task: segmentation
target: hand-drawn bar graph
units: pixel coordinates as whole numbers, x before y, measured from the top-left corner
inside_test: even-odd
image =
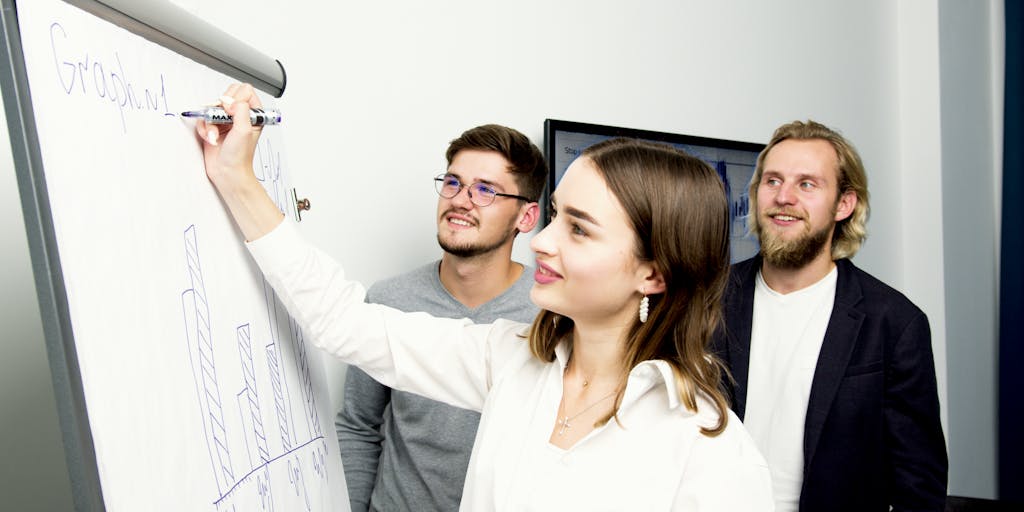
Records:
[[[239,395],[245,399],[245,403],[240,405],[244,423],[248,425],[257,453],[257,460],[261,463],[266,463],[270,458],[261,414],[252,355],[250,328],[248,323],[237,328],[238,338],[238,344],[243,374],[245,379],[245,386]],[[255,465],[253,460],[250,456],[250,464]],[[247,406],[248,416],[244,415]],[[246,435],[247,440],[251,437]]]
[[[321,436],[322,432],[318,416],[316,404],[314,397],[312,381],[308,365],[308,360],[306,356],[306,348],[301,331],[293,319],[289,319],[289,324],[291,329],[294,346],[297,355],[296,362],[299,366],[298,370],[301,380],[301,389],[308,421],[311,427],[313,435]]]
[[[280,352],[282,345],[280,323],[281,317],[288,318],[270,285],[264,280],[263,287],[267,318],[269,327],[270,341],[265,348],[266,356],[268,364],[269,378],[273,388],[274,408],[282,445],[290,451],[293,441],[292,434],[294,422],[291,416],[291,408],[287,401],[288,392],[284,369],[281,365]]]
[[[182,301],[187,329],[189,351],[196,351],[190,355],[193,367],[207,442],[211,449],[210,453],[218,488],[223,492],[234,480],[229,450],[226,436],[224,418],[217,378],[210,325],[210,315],[202,274],[194,225],[185,230],[184,241],[188,274],[192,287],[182,294]]]
[[[328,452],[318,414],[306,350],[301,331],[284,309],[269,285],[264,280],[265,317],[257,322],[247,321],[220,335],[215,330],[205,282],[197,227],[193,224],[185,229],[183,240],[188,287],[181,295],[188,350],[202,425],[196,426],[202,430],[218,495],[210,497],[215,510],[321,510],[328,478],[325,461]],[[227,422],[222,390],[233,389],[235,412],[230,413],[235,420]],[[226,345],[233,342],[238,357],[215,357]],[[227,383],[219,375],[238,375],[237,382]],[[230,371],[218,371],[218,364],[231,365]],[[297,396],[291,396],[290,386],[297,390]],[[299,424],[293,420],[301,416]]]
[[[281,442],[285,450],[291,450],[292,446],[291,433],[291,428],[288,419],[288,410],[283,389],[284,387],[281,370],[277,353],[277,343],[271,343],[266,346],[266,355],[270,380],[273,388],[274,409],[276,416]]]

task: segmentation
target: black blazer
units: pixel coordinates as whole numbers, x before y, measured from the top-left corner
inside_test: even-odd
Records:
[[[804,435],[804,476],[800,499],[800,512],[833,511],[888,511],[891,504],[894,511],[943,511],[946,492],[948,464],[941,424],[929,325],[925,314],[903,295],[844,259],[836,261],[838,269],[836,296],[811,385]],[[742,419],[745,413],[755,281],[762,260],[758,256],[732,266],[725,296],[724,309],[725,327],[716,335],[714,349],[730,369],[735,382],[728,385],[734,411]]]

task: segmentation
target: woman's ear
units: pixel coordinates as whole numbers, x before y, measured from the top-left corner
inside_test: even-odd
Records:
[[[641,284],[644,295],[652,295],[664,293],[666,286],[662,273],[652,264],[643,264],[646,269],[644,272],[643,283]]]

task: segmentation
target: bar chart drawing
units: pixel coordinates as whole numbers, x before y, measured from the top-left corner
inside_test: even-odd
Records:
[[[313,389],[308,360],[306,353],[306,345],[303,339],[301,330],[293,319],[289,319],[289,323],[292,333],[292,338],[297,356],[296,360],[299,365],[298,371],[300,376],[301,392],[308,423],[312,434],[318,436],[322,436],[322,432],[317,410]]]
[[[188,274],[192,287],[182,294],[182,302],[185,315],[186,332],[190,334],[188,346],[193,367],[199,404],[202,411],[206,441],[210,449],[210,457],[218,487],[221,491],[234,479],[224,424],[224,419],[217,378],[209,319],[210,315],[199,259],[199,255],[194,225],[185,230],[184,241]]]
[[[308,357],[301,330],[288,314],[269,285],[263,281],[264,309],[226,332],[218,332],[204,273],[197,225],[190,225],[183,232],[184,262],[188,285],[181,295],[187,347],[201,425],[195,425],[196,431],[201,430],[210,462],[210,477],[215,482],[216,496],[209,497],[214,510],[256,510],[262,512],[277,510],[323,510],[329,476],[325,462],[328,450],[319,417]],[[236,356],[227,356],[228,346]]]
[[[252,434],[246,436],[248,450],[250,454],[249,460],[251,465],[255,463],[251,451],[256,450],[256,462],[265,463],[270,460],[260,407],[254,365],[252,355],[250,327],[248,323],[238,328],[238,344],[242,369],[245,380],[245,386],[239,394],[240,400],[239,409],[242,414],[242,420],[247,432]],[[248,441],[251,437],[255,446],[249,447]]]

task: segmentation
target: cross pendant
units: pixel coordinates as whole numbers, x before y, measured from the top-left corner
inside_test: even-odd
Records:
[[[568,417],[564,417],[564,418],[558,421],[558,425],[561,427],[558,432],[559,435],[563,435],[567,429],[571,428]]]

